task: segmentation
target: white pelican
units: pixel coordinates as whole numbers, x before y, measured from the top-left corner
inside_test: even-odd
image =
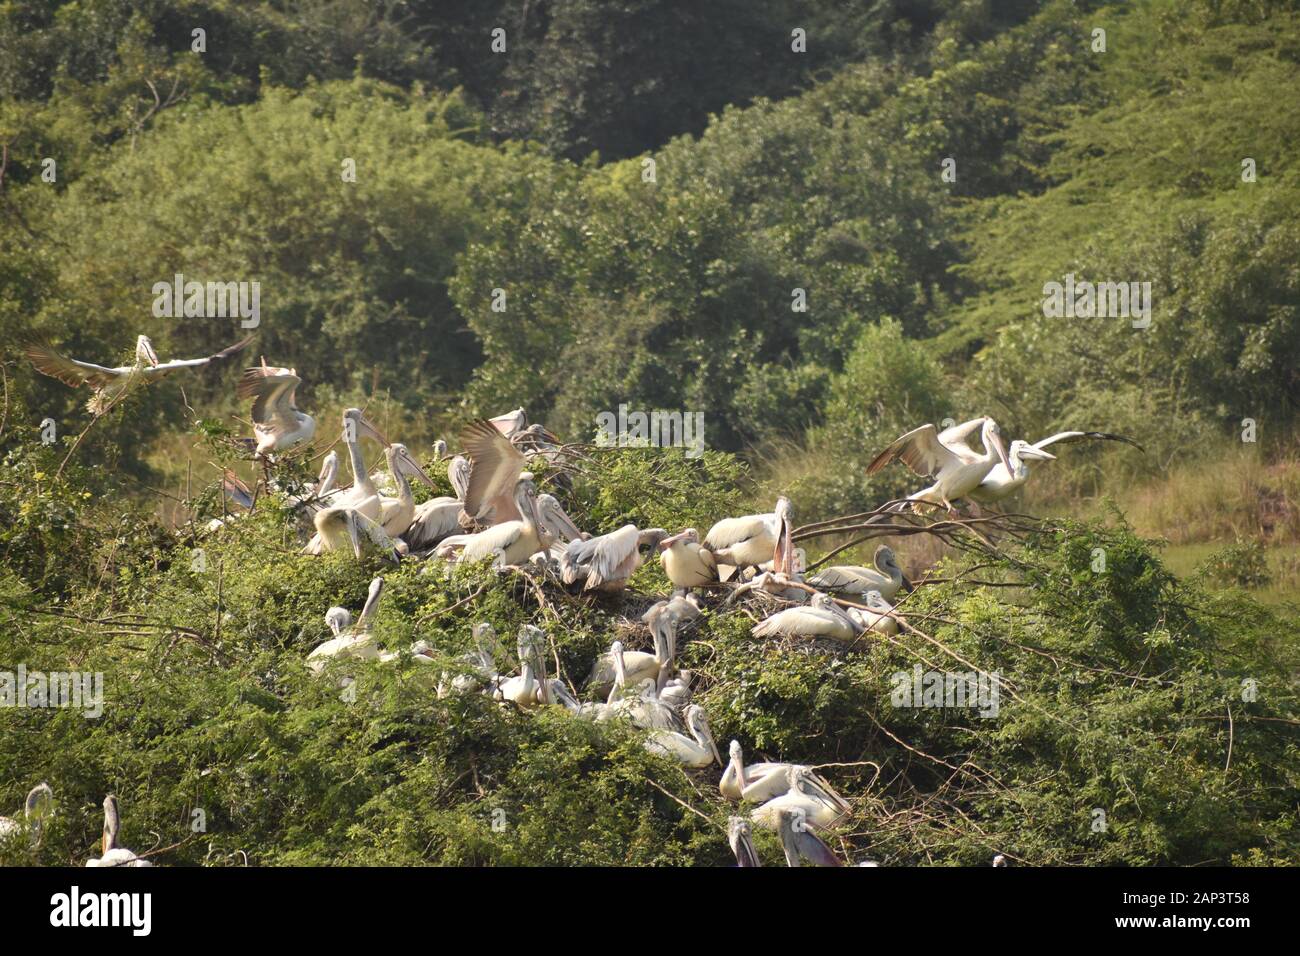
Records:
[[[997,853],[993,858],[991,866],[996,867],[1007,867],[1008,863],[1007,859],[1003,854]]]
[[[407,475],[414,477],[433,488],[435,484],[402,443],[392,443],[385,450],[388,467],[397,491],[395,497],[380,497],[381,511],[379,523],[390,537],[402,537],[414,521],[416,506]]]
[[[85,867],[153,867],[152,863],[139,857],[131,850],[117,846],[120,823],[117,798],[111,794],[104,799],[104,821],[102,839],[102,857],[88,860]]]
[[[893,613],[893,606],[882,597],[880,592],[872,590],[862,597],[869,609],[849,608],[845,611],[863,632],[875,632],[890,635],[899,633],[899,624]]]
[[[751,825],[744,817],[733,816],[728,819],[728,839],[738,867],[760,867],[761,863],[753,844]]]
[[[545,635],[539,628],[531,625],[522,625],[517,642],[517,655],[521,668],[521,674],[499,683],[494,691],[494,697],[499,700],[509,700],[522,708],[531,708],[549,702],[548,696],[550,688],[544,672],[543,642]]]
[[[472,632],[476,648],[459,659],[468,667],[466,672],[454,675],[443,672],[437,690],[437,697],[443,698],[451,694],[465,694],[493,683],[497,677],[495,654],[498,645],[496,631],[490,623],[482,622],[473,626]]]
[[[892,600],[900,588],[910,590],[912,586],[897,561],[894,551],[888,545],[881,545],[875,551],[873,568],[857,566],[831,566],[816,572],[807,578],[808,584],[819,589],[853,595],[860,595],[876,590],[885,599]]]
[[[523,565],[536,552],[546,550],[554,539],[554,532],[542,524],[536,510],[536,490],[529,473],[524,472],[515,485],[512,509],[519,517],[493,526],[466,539],[461,554],[462,559],[473,562],[495,555],[495,565]],[[443,546],[447,546],[448,540],[444,540]]]
[[[920,503],[941,504],[947,508],[950,515],[956,513],[952,501],[968,496],[983,480],[999,460],[1010,470],[1008,455],[996,422],[987,416],[980,420],[982,442],[986,450],[983,454],[976,454],[963,444],[945,444],[932,423],[912,430],[895,440],[870,463],[866,472],[873,475],[894,459],[902,460],[916,475],[931,479],[934,484],[909,496],[914,508]]]
[[[379,645],[371,633],[375,615],[384,584],[384,577],[375,577],[370,584],[367,599],[355,625],[349,626],[350,617],[345,610],[340,616],[341,608],[331,608],[326,617],[326,621],[336,636],[315,648],[307,657],[307,666],[315,676],[321,674],[330,660],[343,657],[377,661],[380,657]]]
[[[672,664],[672,651],[671,642],[662,630],[652,630],[654,654],[638,651],[623,651],[621,642],[615,640],[610,652],[601,655],[594,661],[587,683],[587,688],[598,694],[606,693],[614,683],[617,675],[615,645],[626,669],[626,685],[636,685],[647,678],[657,683],[661,671]]]
[[[676,595],[670,599],[657,602],[642,615],[642,621],[647,624],[655,641],[655,647],[662,646],[666,648],[666,659],[670,661],[675,660],[677,653],[677,630],[683,622],[697,619],[702,611],[699,600],[693,593],[685,596]],[[659,676],[660,688],[667,681],[670,675],[667,668],[662,668]]]
[[[86,407],[93,414],[102,414],[116,398],[137,384],[151,384],[180,369],[201,367],[226,358],[242,350],[252,339],[252,335],[208,357],[161,363],[148,337],[141,335],[137,339],[134,364],[129,366],[107,367],[68,358],[47,345],[34,343],[26,346],[25,355],[38,371],[74,387],[89,385],[93,393]]]
[[[403,537],[407,542],[412,551],[427,551],[461,530],[458,518],[464,506],[460,499],[447,496],[439,496],[416,505],[411,523]]]
[[[301,553],[318,555],[327,551],[352,550],[357,560],[361,560],[365,544],[371,545],[380,555],[400,564],[401,552],[397,543],[384,531],[383,527],[361,512],[370,509],[371,502],[377,503],[379,499],[370,499],[353,507],[326,507],[317,512],[313,518],[316,534]]]
[[[695,528],[688,528],[678,534],[664,539],[658,544],[663,571],[676,589],[687,589],[705,586],[718,581],[718,573],[714,555],[701,545],[698,533]]]
[[[526,459],[491,422],[482,420],[469,423],[461,432],[461,443],[470,462],[469,477],[464,496],[466,514],[475,521],[496,524],[518,519],[521,515],[515,498],[517,486],[526,464]]]
[[[760,803],[789,792],[789,771],[796,767],[806,772],[808,785],[830,801],[840,803],[845,802],[827,781],[806,765],[778,762],[761,762],[745,766],[743,759],[743,751],[738,741],[732,740],[729,747],[729,761],[719,784],[720,793],[728,800]]]
[[[777,827],[788,867],[800,867],[805,860],[813,866],[830,867],[838,867],[843,865],[830,848],[805,825],[801,815],[795,809],[783,808],[777,811]]]
[[[819,828],[835,827],[851,810],[851,806],[832,791],[828,793],[813,780],[813,775],[808,768],[793,764],[787,771],[788,788],[786,792],[768,801],[751,812],[751,820],[771,830],[777,830],[779,823],[779,813],[785,809],[802,816],[803,824]]]
[[[812,596],[809,604],[786,609],[765,619],[754,626],[750,632],[756,637],[780,636],[825,637],[843,641],[851,640],[858,635],[859,628],[854,620],[827,595],[818,592]]]
[[[53,792],[47,783],[40,783],[29,791],[24,802],[24,818],[26,825],[31,828],[33,844],[38,842],[45,820],[53,809]],[[24,824],[12,818],[0,816],[0,841],[22,830]]]
[[[264,365],[246,369],[237,388],[237,396],[242,399],[253,398],[251,417],[254,424],[256,456],[264,459],[271,454],[309,440],[314,436],[316,424],[314,419],[297,408],[295,402],[295,391],[301,380],[292,369]]]
[[[582,532],[553,495],[542,493],[537,496],[537,513],[542,524],[550,531],[564,541],[573,542],[581,540],[587,540],[587,536]]]
[[[1057,460],[1055,456],[1044,450],[1050,445],[1075,443],[1088,440],[1104,440],[1124,442],[1144,451],[1140,444],[1124,436],[1094,431],[1062,431],[1032,444],[1018,439],[1011,443],[1006,464],[999,463],[988,473],[978,487],[968,496],[979,503],[993,503],[1008,497],[1024,485],[1030,476],[1030,462]],[[972,456],[976,454],[970,447],[969,443],[980,422],[978,419],[944,430],[939,439],[960,453],[964,450]]]
[[[652,753],[670,756],[686,766],[694,768],[705,768],[716,762],[721,767],[722,761],[714,741],[703,709],[698,705],[692,704],[686,708],[685,720],[690,736],[671,730],[658,730],[651,733],[645,743],[645,748]]]
[[[687,668],[679,671],[678,676],[670,679],[663,685],[659,692],[659,700],[679,717],[684,713],[684,709],[692,702],[693,696],[691,685],[693,678],[693,672]]]
[[[560,560],[562,578],[566,586],[581,583],[583,590],[616,593],[623,590],[631,576],[644,561],[641,548],[658,544],[668,533],[663,529],[639,530],[635,524],[626,524],[615,532],[586,540],[571,540]]]
[[[756,567],[769,560],[782,562],[782,569],[792,558],[792,554],[778,555],[778,544],[783,542],[788,550],[791,515],[789,499],[782,495],[778,499],[774,512],[723,519],[714,524],[704,539],[704,547],[712,552],[719,569],[719,577],[725,581],[730,575],[722,566],[731,566],[739,570],[749,567]]]

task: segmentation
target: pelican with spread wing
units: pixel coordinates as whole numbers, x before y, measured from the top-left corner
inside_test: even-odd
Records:
[[[25,347],[25,355],[35,368],[43,374],[57,379],[72,387],[88,385],[93,393],[86,406],[92,414],[103,414],[113,402],[135,385],[152,384],[181,369],[201,367],[224,359],[242,350],[252,339],[251,335],[213,355],[192,359],[179,359],[161,363],[148,337],[141,335],[137,338],[134,364],[127,366],[107,367],[66,357],[47,345],[34,343]]]
[[[297,408],[295,402],[295,390],[301,382],[294,369],[263,365],[247,369],[237,388],[237,396],[242,399],[253,399],[251,414],[256,442],[256,457],[264,459],[273,453],[310,440],[314,435],[316,424],[314,419]]]
[[[971,435],[978,427],[985,450],[982,454],[975,453],[954,434],[960,426],[940,433],[933,424],[927,424],[908,432],[894,441],[871,462],[867,469],[868,474],[875,474],[893,460],[900,460],[917,475],[932,480],[931,486],[908,496],[914,507],[922,503],[941,504],[952,514],[956,512],[952,502],[970,495],[999,461],[1010,470],[1008,454],[998,426],[991,417],[986,416],[972,423]]]

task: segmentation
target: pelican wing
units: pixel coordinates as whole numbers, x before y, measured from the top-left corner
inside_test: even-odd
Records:
[[[781,636],[801,636],[842,635],[846,629],[851,630],[851,626],[847,620],[842,620],[835,614],[810,606],[801,606],[787,609],[771,616],[753,627],[751,634],[756,637]]]
[[[959,456],[940,441],[938,433],[933,424],[926,424],[901,436],[892,443],[871,462],[867,469],[868,474],[876,473],[892,460],[902,460],[917,476],[928,477],[936,475],[944,468],[960,462]]]
[[[634,525],[628,524],[614,532],[586,541],[575,541],[570,544],[562,561],[562,569],[566,563],[572,566],[585,566],[587,570],[586,588],[597,588],[604,584],[624,580],[635,571],[638,554],[639,529]]]
[[[470,462],[469,480],[465,496],[465,512],[476,518],[482,517],[491,503],[497,498],[512,493],[527,460],[490,421],[480,420],[470,423],[462,432],[460,438]]]
[[[437,544],[459,530],[458,516],[461,509],[461,503],[458,499],[444,496],[432,499],[417,506],[412,523],[403,536],[412,550],[424,550]]]
[[[772,513],[722,519],[714,524],[706,535],[704,545],[713,550],[722,550],[751,539],[771,530],[771,524],[775,519]]]
[[[1061,443],[1075,443],[1087,440],[1107,440],[1123,442],[1131,445],[1142,451],[1146,451],[1139,443],[1127,437],[1104,432],[1064,431],[1034,443],[1034,447],[1041,450],[1052,444]]]
[[[238,398],[254,398],[251,415],[255,424],[290,430],[299,426],[294,412],[295,390],[302,380],[289,369],[270,367],[255,367],[246,370],[237,388]]]
[[[145,367],[142,371],[150,380],[159,378],[179,369],[203,366],[213,362],[220,361],[243,350],[252,340],[252,334],[212,355],[199,358],[183,360],[175,360],[150,367]]]
[[[938,441],[947,447],[962,446],[958,450],[966,450],[974,454],[971,444],[972,438],[979,434],[986,420],[984,416],[966,422],[949,427],[938,434]]]
[[[851,590],[864,586],[874,577],[880,576],[874,575],[870,569],[858,566],[832,566],[823,569],[809,577],[805,582],[820,590]]]
[[[131,368],[110,368],[68,358],[50,347],[42,344],[30,344],[25,349],[25,355],[34,367],[43,374],[57,379],[72,387],[87,384],[99,390],[131,372]]]

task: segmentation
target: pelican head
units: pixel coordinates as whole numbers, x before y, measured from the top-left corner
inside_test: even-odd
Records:
[[[1009,461],[1019,467],[1023,461],[1049,461],[1056,460],[1056,456],[1034,446],[1026,441],[1018,439],[1012,442],[1009,449]],[[1015,475],[1016,471],[1012,469],[1011,473]]]
[[[497,642],[497,638],[495,628],[488,622],[481,622],[474,625],[472,629],[472,635],[475,641],[476,646],[482,649],[489,649],[494,648]]]
[[[112,793],[105,797],[103,805],[104,809],[104,822],[102,836],[102,855],[107,855],[116,845],[119,832],[120,822],[117,798]]]
[[[662,541],[668,537],[668,533],[666,529],[658,528],[651,528],[649,529],[641,529],[638,534],[638,548],[655,546],[656,548]]]
[[[160,363],[155,350],[149,338],[143,335],[138,335],[135,353],[137,364],[141,366],[148,365],[156,368]]]
[[[725,766],[723,762],[717,748],[703,708],[698,705],[693,704],[688,706],[684,715],[686,723],[698,741],[709,748],[718,766]]]
[[[554,496],[545,493],[537,495],[537,512],[542,522],[548,530],[556,532],[567,540],[572,541],[581,539],[582,533]]]
[[[667,551],[674,545],[679,542],[693,543],[698,544],[700,540],[698,532],[695,528],[687,528],[677,534],[666,537],[658,543],[658,548],[660,552]]]
[[[343,413],[343,427],[345,437],[351,440],[358,440],[362,437],[367,437],[386,447],[389,443],[373,424],[366,419],[361,409],[357,408],[348,408]]]
[[[898,561],[894,550],[886,545],[881,545],[876,550],[874,556],[875,568],[892,579],[896,578],[900,581],[900,585],[904,591],[912,591],[914,587],[913,583],[909,580]]]
[[[441,439],[436,439],[433,444],[433,456],[435,461],[441,461],[445,460],[448,454],[448,447],[447,442]]]
[[[999,853],[993,857],[992,866],[997,867],[1004,867],[1008,866],[1007,858],[1004,855]]]
[[[1009,473],[1014,473],[1008,454],[1007,448],[1001,434],[1000,429],[995,420],[990,417],[986,417],[982,430],[982,439],[986,449],[993,449]]]
[[[325,613],[325,621],[335,637],[340,636],[342,632],[352,625],[352,614],[344,607],[334,606]]]
[[[811,606],[815,608],[834,612],[838,611],[838,607],[833,598],[824,593],[819,592],[812,595],[810,602]]]
[[[417,479],[430,488],[437,486],[404,444],[400,443],[394,443],[389,446],[391,453],[391,468],[400,469],[407,476]]]
[[[613,666],[615,673],[615,687],[622,688],[626,686],[626,670],[624,656],[624,649],[623,645],[620,641],[616,640],[611,644],[610,653]]]
[[[313,493],[318,497],[326,495],[335,486],[339,464],[339,457],[337,451],[331,450],[324,458],[315,488]]]

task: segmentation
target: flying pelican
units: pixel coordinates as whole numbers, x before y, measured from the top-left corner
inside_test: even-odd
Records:
[[[760,867],[761,863],[753,844],[751,825],[748,820],[739,816],[731,816],[728,821],[728,839],[738,867]]]
[[[475,649],[459,658],[468,667],[466,672],[454,675],[443,672],[437,690],[437,697],[442,698],[452,694],[462,695],[494,682],[497,677],[495,654],[497,643],[496,631],[490,623],[482,622],[473,626],[472,633],[475,643]]]
[[[1063,431],[1034,443],[1017,439],[1010,444],[1007,464],[998,463],[969,496],[979,503],[994,503],[1008,497],[1024,485],[1029,478],[1031,462],[1056,460],[1056,456],[1044,451],[1050,445],[1076,443],[1088,440],[1106,440],[1126,443],[1144,451],[1140,444],[1125,436],[1095,431]],[[968,444],[981,421],[977,419],[948,429],[940,435],[940,440],[960,453],[964,450],[972,456],[976,454]]]
[[[293,369],[263,365],[246,369],[238,385],[236,395],[242,399],[253,398],[251,413],[254,428],[256,457],[264,459],[273,453],[310,440],[314,436],[316,424],[312,417],[300,411],[295,404],[295,391],[301,380]]]
[[[698,533],[695,528],[688,528],[678,534],[664,539],[658,545],[661,563],[666,575],[676,589],[687,589],[705,586],[718,581],[718,573],[714,555],[701,545]]]
[[[796,809],[782,808],[777,811],[777,827],[788,867],[800,867],[806,859],[812,866],[835,867],[843,865],[830,848],[805,825],[801,814]]]
[[[106,411],[113,401],[136,384],[151,384],[182,368],[195,368],[220,361],[242,350],[252,339],[251,334],[235,344],[207,357],[161,363],[148,337],[141,335],[137,338],[134,364],[129,366],[107,367],[68,358],[42,342],[25,346],[25,356],[38,371],[74,387],[88,385],[94,393],[85,406],[92,414],[99,415]]]
[[[750,632],[756,637],[789,637],[793,636],[810,637],[827,637],[847,642],[857,636],[859,629],[855,621],[828,596],[819,592],[813,595],[809,604],[786,609],[765,619],[754,626]]]
[[[366,660],[377,660],[380,656],[378,643],[371,633],[375,614],[385,581],[381,576],[373,579],[370,585],[366,602],[355,624],[350,626],[350,614],[341,608],[331,608],[326,617],[326,621],[336,636],[315,648],[307,657],[307,666],[315,676],[321,674],[331,659],[345,657]]]
[[[650,752],[672,757],[684,765],[693,768],[705,768],[716,762],[721,767],[722,761],[714,741],[703,709],[698,705],[692,704],[686,708],[685,720],[690,736],[672,730],[658,730],[651,733],[645,742],[645,748]]]
[[[863,601],[868,605],[869,611],[858,608],[848,608],[845,612],[863,632],[875,632],[888,635],[897,634],[899,630],[899,624],[893,613],[893,606],[882,597],[879,591],[872,590],[863,595]]]
[[[789,810],[802,815],[803,822],[807,825],[819,828],[827,828],[835,826],[851,811],[851,807],[833,792],[826,792],[812,779],[813,775],[808,768],[793,764],[787,771],[788,788],[786,792],[766,802],[751,812],[751,819],[756,823],[774,831],[779,827],[779,811]]]
[[[808,787],[817,791],[819,795],[832,802],[843,803],[843,799],[826,780],[806,765],[778,762],[762,762],[745,766],[743,759],[743,751],[738,741],[732,740],[729,747],[729,761],[719,784],[720,793],[728,800],[761,803],[788,792],[790,770],[796,767],[807,774],[806,779]]]
[[[791,506],[788,498],[781,496],[778,500],[774,512],[723,519],[714,524],[705,537],[704,547],[712,552],[722,580],[728,579],[731,575],[720,566],[732,566],[739,570],[749,567],[756,567],[769,560],[777,560],[778,544],[784,542],[788,549],[791,517]],[[793,555],[786,555],[778,559],[783,562],[791,560]]]
[[[45,819],[50,814],[53,804],[53,792],[47,783],[40,783],[29,791],[24,802],[24,821],[32,828],[32,844],[39,842]],[[23,830],[23,824],[12,818],[0,816],[0,841]]]
[[[562,578],[566,586],[581,583],[583,590],[616,593],[623,590],[631,576],[644,561],[641,548],[656,545],[667,536],[667,531],[658,528],[641,530],[634,524],[626,524],[615,532],[586,540],[573,540],[566,548],[560,559]]]
[[[965,445],[944,443],[934,425],[928,424],[912,430],[895,440],[868,465],[867,474],[874,474],[895,459],[902,460],[916,475],[931,479],[934,484],[909,496],[915,510],[920,503],[943,504],[951,515],[956,513],[952,501],[968,496],[984,479],[999,460],[1011,471],[1007,451],[996,422],[990,417],[980,419],[981,438],[986,451],[978,456]]]
[[[152,863],[139,857],[131,850],[117,846],[120,823],[117,798],[110,793],[104,800],[104,821],[102,839],[102,857],[88,860],[85,867],[153,867]]]
[[[879,545],[874,554],[874,568],[855,566],[831,566],[816,572],[807,579],[808,584],[819,589],[853,595],[862,595],[869,591],[876,591],[887,600],[892,600],[900,588],[911,591],[912,585],[897,562],[894,551],[888,545]]]

